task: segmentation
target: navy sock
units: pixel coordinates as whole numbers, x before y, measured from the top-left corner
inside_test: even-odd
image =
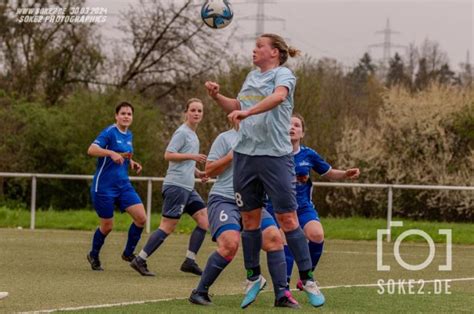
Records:
[[[195,254],[198,252],[205,238],[206,232],[207,231],[203,229],[198,226],[196,226],[192,233],[190,237],[188,248],[189,251]]]
[[[160,229],[157,229],[156,231],[151,234],[146,244],[143,248],[143,250],[149,257],[157,248],[161,245],[168,235],[167,233]]]
[[[298,226],[296,229],[288,232],[285,232],[285,236],[290,250],[293,255],[299,271],[300,275],[300,279],[304,281],[308,279],[312,279],[312,275],[311,271],[312,267],[310,255],[308,246],[307,241],[302,229]]]
[[[284,249],[286,261],[286,266],[287,282],[289,285],[291,277],[293,268],[294,260],[294,258],[287,244],[286,246],[285,244]]]
[[[221,256],[217,251],[214,251],[209,257],[205,268],[202,275],[199,283],[196,289],[199,292],[208,292],[210,287],[215,281],[223,270],[230,262],[230,261]]]
[[[312,263],[312,271],[314,271],[319,261],[322,254],[323,250],[324,241],[320,243],[317,243],[309,241],[308,245],[311,257]]]
[[[105,235],[101,232],[99,228],[97,228],[94,234],[92,244],[92,250],[90,251],[90,255],[95,258],[97,258],[99,257],[99,253],[104,243],[105,239],[107,235]]]
[[[269,271],[272,279],[276,301],[282,297],[285,296],[286,285],[287,287],[285,268],[286,270],[285,254],[283,250],[267,252],[267,262]]]
[[[247,271],[247,278],[250,280],[256,280],[260,274],[260,251],[262,247],[262,233],[260,228],[255,230],[245,230],[241,233],[242,239],[242,246],[244,258],[244,264]]]
[[[132,223],[130,226],[128,233],[128,239],[123,254],[126,256],[130,256],[133,254],[137,244],[140,240],[143,229],[143,227],[139,227],[134,224],[136,223]]]

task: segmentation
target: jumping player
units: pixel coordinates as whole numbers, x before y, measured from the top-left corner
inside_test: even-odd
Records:
[[[202,182],[206,182],[208,178],[205,173],[196,168],[196,162],[205,164],[207,156],[199,153],[199,140],[195,132],[203,117],[203,102],[196,98],[192,98],[187,101],[185,112],[185,122],[174,133],[166,150],[164,157],[169,164],[162,190],[163,200],[162,217],[159,228],[151,234],[146,244],[135,259],[130,263],[131,267],[144,276],[154,276],[155,274],[149,271],[146,262],[147,258],[157,250],[169,234],[173,232],[182,214],[187,213],[196,221],[197,225],[191,235],[185,260],[181,266],[181,271],[201,275],[202,271],[194,260],[204,240],[208,225],[207,209],[201,197],[194,189],[195,177],[201,178]]]
[[[206,164],[206,173],[209,177],[218,176],[209,194],[208,207],[209,219],[212,239],[217,242],[218,248],[209,257],[200,282],[189,298],[190,302],[201,305],[208,305],[212,304],[208,294],[209,289],[223,270],[232,260],[237,252],[240,241],[241,221],[239,210],[235,201],[233,185],[233,170],[231,165],[233,157],[232,148],[237,138],[237,131],[233,129],[220,134],[213,143]],[[268,268],[272,278],[275,294],[275,306],[282,307],[299,308],[298,303],[292,297],[289,291],[284,291],[281,273],[282,264],[286,264],[280,253],[283,247],[282,239],[275,222],[268,212],[263,209],[261,226],[263,239],[263,248],[267,253]],[[244,299],[241,307],[245,308],[256,299],[252,297]],[[261,289],[265,284],[265,278],[260,284]]]
[[[134,110],[133,106],[127,102],[122,102],[115,108],[115,117],[116,123],[104,129],[89,147],[88,154],[94,157],[98,157],[97,167],[91,188],[92,203],[100,219],[100,225],[96,230],[93,237],[92,248],[87,257],[93,271],[103,271],[99,257],[99,253],[107,235],[112,231],[114,210],[116,204],[122,212],[127,212],[133,220],[128,232],[128,239],[122,255],[122,259],[129,262],[134,258],[134,250],[141,236],[147,217],[141,200],[131,184],[128,175],[128,166],[136,170],[138,175],[143,167],[132,159],[133,151],[132,141],[133,137],[129,128],[132,123]]]
[[[325,303],[313,279],[311,269],[311,261],[305,236],[298,222],[296,212],[297,205],[294,187],[295,176],[291,142],[288,129],[293,108],[293,96],[297,80],[291,71],[283,65],[289,57],[295,57],[299,51],[287,45],[281,36],[273,34],[263,34],[256,41],[256,46],[253,51],[253,62],[259,69],[250,71],[236,100],[219,94],[219,85],[214,82],[206,82],[207,93],[229,114],[228,118],[236,124],[241,123],[237,143],[234,149],[233,165],[235,174],[233,178],[236,202],[241,212],[243,226],[242,243],[245,265],[251,285],[248,295],[256,296],[260,290],[261,282],[259,254],[261,248],[262,236],[260,225],[265,193],[271,197],[278,220],[297,263],[304,289],[312,306],[319,306]]]
[[[316,209],[312,201],[312,182],[310,176],[311,169],[329,180],[357,179],[360,173],[359,168],[354,168],[346,170],[333,169],[317,152],[307,146],[301,145],[301,141],[305,133],[305,123],[303,117],[298,114],[293,114],[291,120],[290,136],[293,147],[296,177],[297,178],[296,189],[296,194],[298,206],[297,212],[299,223],[306,236],[311,257],[312,266],[313,273],[318,263],[323,251],[324,239],[324,232]],[[289,248],[285,244],[285,251],[287,267],[287,281],[289,285],[292,271],[294,258]],[[267,203],[266,209],[272,214],[273,208],[271,201]],[[302,282],[298,280],[297,288],[303,291]]]

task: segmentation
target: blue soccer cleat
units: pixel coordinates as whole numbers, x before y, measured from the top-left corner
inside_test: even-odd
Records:
[[[265,278],[261,275],[254,281],[247,280],[244,299],[241,304],[241,308],[243,308],[243,309],[247,307],[255,301],[257,296],[261,290],[265,287],[266,283],[266,282]]]
[[[325,304],[325,298],[324,296],[320,291],[316,283],[312,280],[308,280],[303,286],[303,289],[306,293],[308,297],[310,304],[314,306],[315,307],[319,307]]]

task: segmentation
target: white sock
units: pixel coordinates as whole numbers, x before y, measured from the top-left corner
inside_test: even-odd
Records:
[[[143,250],[141,250],[138,255],[138,256],[144,260],[147,260],[148,254]]]
[[[188,250],[187,249],[186,258],[188,258],[194,260],[196,259],[196,255],[195,253]]]

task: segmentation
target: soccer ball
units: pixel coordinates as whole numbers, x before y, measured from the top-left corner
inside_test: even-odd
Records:
[[[207,0],[203,5],[201,11],[201,17],[204,23],[208,26],[212,28],[218,29],[223,28],[230,24],[233,18],[233,13],[232,9],[228,0]]]

